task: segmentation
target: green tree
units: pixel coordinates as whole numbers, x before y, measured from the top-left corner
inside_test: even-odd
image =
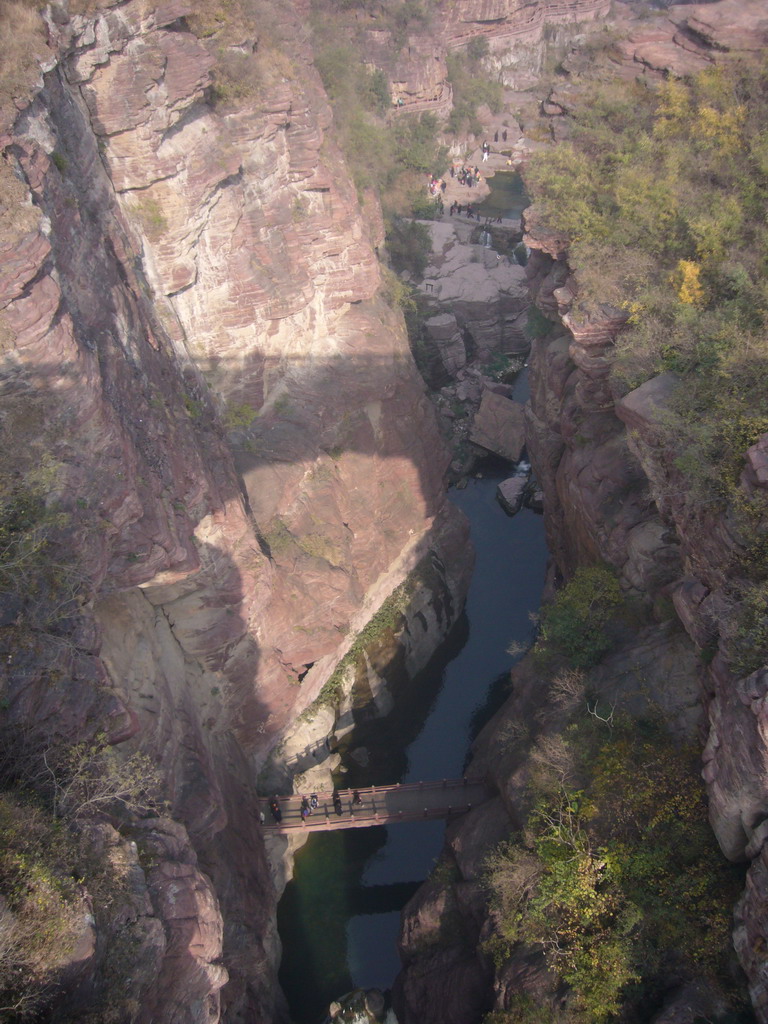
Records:
[[[428,228],[423,224],[401,218],[393,218],[389,223],[387,234],[387,245],[393,268],[398,273],[405,271],[416,277],[421,277],[426,269],[431,248],[431,237]]]
[[[559,591],[553,603],[544,607],[541,614],[541,628],[538,649],[565,655],[577,668],[585,668],[595,664],[610,648],[612,642],[607,630],[608,625],[622,603],[621,590],[616,576],[606,567],[579,567],[572,579]]]

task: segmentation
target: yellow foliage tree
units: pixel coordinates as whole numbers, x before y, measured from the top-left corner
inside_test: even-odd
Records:
[[[719,110],[709,105],[700,105],[693,126],[693,135],[717,147],[722,156],[731,157],[737,154],[744,147],[743,132],[747,109],[742,105],[735,105],[723,110]]]
[[[680,259],[675,270],[670,276],[670,281],[675,289],[679,299],[682,303],[690,305],[700,305],[704,298],[704,290],[700,280],[700,265],[690,260]]]
[[[671,79],[661,85],[659,89],[659,104],[653,130],[656,137],[676,137],[680,134],[681,127],[689,123],[691,116],[691,98],[689,90],[685,84],[675,79]]]

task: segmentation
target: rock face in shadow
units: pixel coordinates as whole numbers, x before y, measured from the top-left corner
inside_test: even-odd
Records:
[[[293,38],[282,65],[265,60],[245,102],[223,101],[212,89],[217,44],[192,32],[194,6],[179,0],[103,4],[93,17],[51,14],[47,70],[36,96],[0,134],[8,183],[21,190],[18,215],[2,227],[0,270],[4,452],[2,475],[42,494],[56,515],[47,541],[62,563],[67,602],[49,613],[44,631],[28,628],[32,596],[9,597],[3,639],[4,724],[72,742],[96,737],[146,752],[160,767],[173,816],[185,825],[173,843],[155,845],[151,867],[135,865],[152,895],[151,916],[165,939],[156,944],[155,965],[125,997],[146,1005],[146,1020],[283,1019],[276,981],[275,894],[259,833],[254,791],[259,765],[296,716],[311,704],[360,629],[392,591],[427,556],[438,568],[445,630],[460,611],[467,570],[463,521],[444,504],[443,474],[447,463],[433,413],[410,355],[402,321],[378,297],[377,228],[365,228],[351,179],[329,134],[330,112],[291,5],[282,5],[280,31]],[[261,46],[255,25],[244,25],[248,47]]]

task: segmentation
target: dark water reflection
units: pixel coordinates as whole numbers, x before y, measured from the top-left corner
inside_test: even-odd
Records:
[[[521,177],[517,172],[511,171],[497,171],[493,176],[488,178],[488,184],[491,190],[489,195],[476,207],[479,219],[489,217],[494,219],[500,216],[506,220],[518,220],[526,207],[530,204],[530,200],[525,191]]]
[[[351,761],[344,785],[364,785],[461,776],[471,736],[505,698],[508,673],[516,658],[506,652],[511,641],[528,645],[535,631],[529,615],[538,609],[547,558],[541,518],[526,509],[510,520],[495,500],[496,485],[509,470],[488,468],[482,479],[471,480],[465,490],[451,492],[452,499],[470,519],[477,560],[464,616],[387,720],[369,722],[355,735],[355,744],[367,747],[371,762],[364,768]],[[314,835],[297,855],[295,876],[279,906],[278,922],[284,949],[280,978],[296,1024],[314,1024],[322,1018],[330,1001],[354,986],[389,988],[400,967],[396,947],[401,908],[432,867],[442,847],[444,825],[440,822],[414,823]]]

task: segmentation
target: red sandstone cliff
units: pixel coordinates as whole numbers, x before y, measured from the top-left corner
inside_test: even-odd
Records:
[[[3,716],[7,724],[71,742],[105,732],[110,742],[148,751],[160,764],[175,822],[147,821],[139,852],[108,831],[97,842],[115,851],[133,881],[118,916],[140,944],[142,965],[124,994],[133,1020],[279,1019],[283,1011],[273,976],[278,944],[273,920],[274,894],[256,824],[254,779],[268,749],[320,690],[357,630],[428,550],[437,554],[446,589],[461,596],[463,531],[442,506],[443,450],[398,317],[381,302],[375,252],[380,230],[361,220],[351,181],[329,131],[330,113],[301,30],[307,4],[263,6],[257,19],[218,24],[185,0],[111,0],[97,4],[52,4],[34,47],[41,71],[0,102],[3,223],[0,235],[0,343],[3,359],[3,476],[42,493],[55,515],[49,542],[51,555],[67,566],[66,604],[32,614],[35,595],[3,599]],[[528,5],[461,1],[437,10],[438,38],[414,35],[394,58],[374,25],[365,26],[398,93],[425,108],[448,109],[444,53],[481,31],[496,48],[537,38],[545,22],[594,17],[606,9],[603,0]]]
[[[94,15],[70,15],[58,4],[48,11],[44,75],[0,136],[6,184],[20,192],[0,252],[0,297],[2,301],[4,474],[42,492],[56,516],[48,542],[72,571],[67,610],[40,630],[27,627],[29,594],[4,622],[3,723],[74,743],[105,732],[109,741],[148,752],[161,767],[172,812],[185,825],[169,838],[141,840],[154,865],[142,884],[140,917],[161,923],[145,968],[124,994],[130,1020],[200,1020],[281,1017],[275,979],[274,889],[267,870],[254,802],[257,769],[281,732],[313,700],[359,628],[428,551],[435,552],[458,611],[463,576],[463,527],[443,507],[444,456],[430,405],[411,359],[401,320],[378,299],[379,270],[346,168],[328,132],[330,114],[292,7],[282,4],[279,22],[242,22],[225,46],[197,26],[186,1],[104,3]],[[215,64],[244,53],[256,56],[247,90],[224,99],[214,86]]]

